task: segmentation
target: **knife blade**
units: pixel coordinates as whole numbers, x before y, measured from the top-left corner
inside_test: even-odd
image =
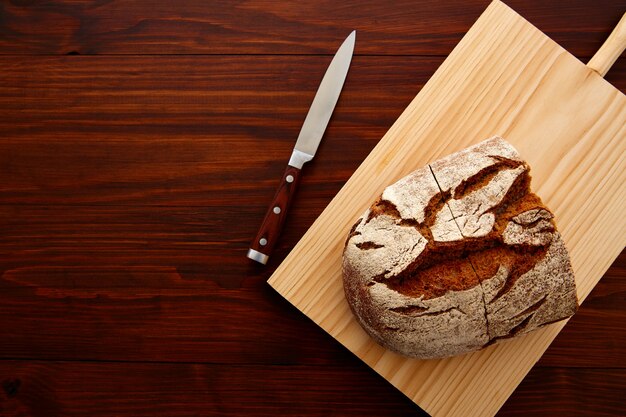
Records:
[[[247,257],[262,264],[266,264],[276,244],[293,198],[296,187],[298,183],[303,165],[313,159],[323,136],[340,94],[352,59],[356,36],[356,31],[352,31],[344,41],[333,58],[320,84],[303,124],[286,169],[281,179],[279,186],[269,207],[260,228],[250,246]]]

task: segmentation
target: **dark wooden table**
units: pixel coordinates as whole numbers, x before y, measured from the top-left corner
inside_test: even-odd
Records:
[[[304,2],[264,1],[12,1],[0,2],[0,416],[305,416],[348,415],[371,416],[419,415],[421,410],[270,289],[265,281],[481,13],[489,1],[326,1]],[[626,256],[624,251],[558,338],[501,410],[501,416],[618,415],[626,414]],[[321,77],[338,45],[353,28],[358,30],[355,54],[345,87],[315,161],[307,167],[282,239],[268,266],[260,267],[244,256],[262,218]],[[626,3],[612,0],[545,1],[515,0],[510,5],[584,62],[595,52],[626,9]],[[626,60],[620,59],[606,78],[622,91],[626,91]]]

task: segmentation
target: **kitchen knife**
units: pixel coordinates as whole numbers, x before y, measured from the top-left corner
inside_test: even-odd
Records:
[[[303,164],[312,160],[320,143],[341,91],[350,65],[355,43],[356,31],[353,31],[345,40],[334,56],[322,80],[303,124],[292,154],[275,195],[269,207],[259,230],[251,245],[247,257],[265,265],[275,246],[282,228],[298,182]]]

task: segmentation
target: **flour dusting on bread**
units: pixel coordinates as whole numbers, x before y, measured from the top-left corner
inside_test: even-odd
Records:
[[[569,317],[577,308],[576,288],[567,250],[556,227],[552,213],[530,189],[530,169],[511,145],[501,138],[494,137],[415,171],[386,188],[381,195],[353,226],[344,251],[343,272],[346,297],[360,324],[378,342],[392,350],[411,357],[430,358],[450,356],[476,350],[498,341],[531,331],[543,325]]]

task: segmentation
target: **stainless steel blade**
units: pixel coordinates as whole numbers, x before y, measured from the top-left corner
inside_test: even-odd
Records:
[[[285,221],[286,215],[293,199],[295,188],[298,182],[303,164],[312,159],[315,154],[334,109],[344,83],[350,64],[354,48],[356,34],[354,30],[345,40],[333,58],[321,82],[305,120],[285,172],[260,228],[252,242],[247,254],[248,258],[263,264],[267,262],[275,246]]]
[[[344,41],[333,58],[321,82],[300,132],[289,164],[300,169],[304,163],[311,160],[315,154],[328,124],[342,89],[351,61],[355,43],[356,31],[353,31]]]

